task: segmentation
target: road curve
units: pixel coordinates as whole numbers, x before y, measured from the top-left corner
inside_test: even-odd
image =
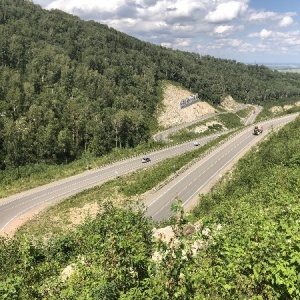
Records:
[[[0,199],[0,233],[4,233],[10,223],[29,212],[49,206],[61,200],[71,196],[91,187],[101,184],[109,180],[159,162],[167,158],[176,156],[195,149],[192,141],[146,154],[151,158],[151,162],[146,164],[141,163],[142,155],[140,156],[114,163],[98,169],[90,170],[78,175],[49,184],[6,198]],[[227,143],[215,150],[215,155],[211,154],[200,162],[198,168],[192,173],[190,172],[196,168],[189,169],[188,178],[186,181],[179,180],[180,177],[171,184],[178,183],[170,189],[162,196],[159,194],[155,194],[156,199],[152,199],[148,207],[147,214],[152,215],[156,219],[165,218],[169,213],[170,204],[176,195],[183,201],[186,208],[194,197],[212,182],[214,176],[218,176],[231,161],[236,158],[244,148],[253,145],[257,138],[251,134],[252,129],[247,129]],[[276,121],[270,121],[262,123],[266,131],[275,126],[291,121],[296,115],[289,116],[280,118]],[[217,134],[199,139],[203,145],[216,138],[220,134]],[[222,155],[228,152],[230,155]]]
[[[284,125],[293,120],[298,114],[294,114],[280,118],[258,123],[264,127],[264,131],[262,135],[257,136],[253,134],[253,128],[247,128],[216,149],[183,173],[178,176],[172,181],[159,190],[147,197],[144,201],[146,208],[145,214],[152,217],[154,221],[160,221],[167,218],[171,215],[170,207],[177,197],[182,201],[185,210],[189,209],[197,203],[199,193],[207,192],[212,185],[242,156],[245,151],[255,144],[268,132],[273,129]]]

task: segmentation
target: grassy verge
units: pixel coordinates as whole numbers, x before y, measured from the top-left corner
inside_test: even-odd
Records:
[[[240,117],[241,118],[245,118],[252,112],[254,108],[251,106],[249,107],[248,107],[242,110],[236,112],[236,115]]]
[[[194,139],[200,138],[209,135],[223,131],[224,127],[228,129],[240,128],[242,126],[240,118],[236,114],[232,113],[228,113],[226,114],[222,114],[215,117],[212,117],[189,126],[185,128],[180,130],[176,133],[169,136],[173,143],[180,143]],[[195,132],[195,128],[200,127],[213,122],[216,122],[216,124],[208,125],[206,130],[202,132]]]
[[[144,145],[133,149],[118,149],[107,155],[98,158],[90,156],[86,156],[81,159],[68,164],[56,165],[39,164],[29,165],[15,169],[9,169],[0,171],[0,198],[6,197],[13,194],[32,188],[58,180],[81,173],[88,169],[97,168],[122,159],[140,155],[148,151],[164,147],[163,143],[149,143],[148,145]]]

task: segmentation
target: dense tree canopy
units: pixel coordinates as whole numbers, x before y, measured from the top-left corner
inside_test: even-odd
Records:
[[[149,140],[151,128],[155,122],[156,107],[160,100],[159,80],[172,80],[198,94],[203,100],[218,104],[222,95],[229,94],[239,101],[248,103],[265,101],[300,95],[300,76],[296,74],[284,74],[273,71],[263,66],[250,66],[234,61],[167,49],[141,41],[101,24],[91,21],[84,21],[58,10],[47,11],[29,1],[23,0],[0,0],[0,159],[2,167],[15,167],[29,163],[44,162],[59,162],[78,158],[86,150],[95,155],[103,155],[115,147],[134,147]]]

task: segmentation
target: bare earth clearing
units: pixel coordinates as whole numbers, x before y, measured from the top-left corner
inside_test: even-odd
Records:
[[[200,117],[204,115],[215,113],[216,111],[212,106],[205,102],[201,101],[183,109],[180,109],[179,102],[183,99],[193,95],[187,90],[168,84],[164,89],[164,97],[163,101],[164,109],[160,113],[158,119],[159,125],[165,127],[169,127],[185,123],[191,122],[196,120]]]
[[[294,104],[296,105],[292,105],[276,106],[273,107],[269,110],[273,113],[279,113],[285,111],[294,107],[295,106],[300,106],[300,101],[299,101]]]

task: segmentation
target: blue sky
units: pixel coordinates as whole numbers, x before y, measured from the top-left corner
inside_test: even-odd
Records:
[[[59,9],[79,17],[84,20],[93,20],[109,26],[142,40],[174,49],[198,53],[202,55],[210,55],[220,58],[233,59],[240,62],[261,64],[266,63],[300,63],[300,0],[294,0],[33,0],[34,4],[38,4],[47,9]]]

